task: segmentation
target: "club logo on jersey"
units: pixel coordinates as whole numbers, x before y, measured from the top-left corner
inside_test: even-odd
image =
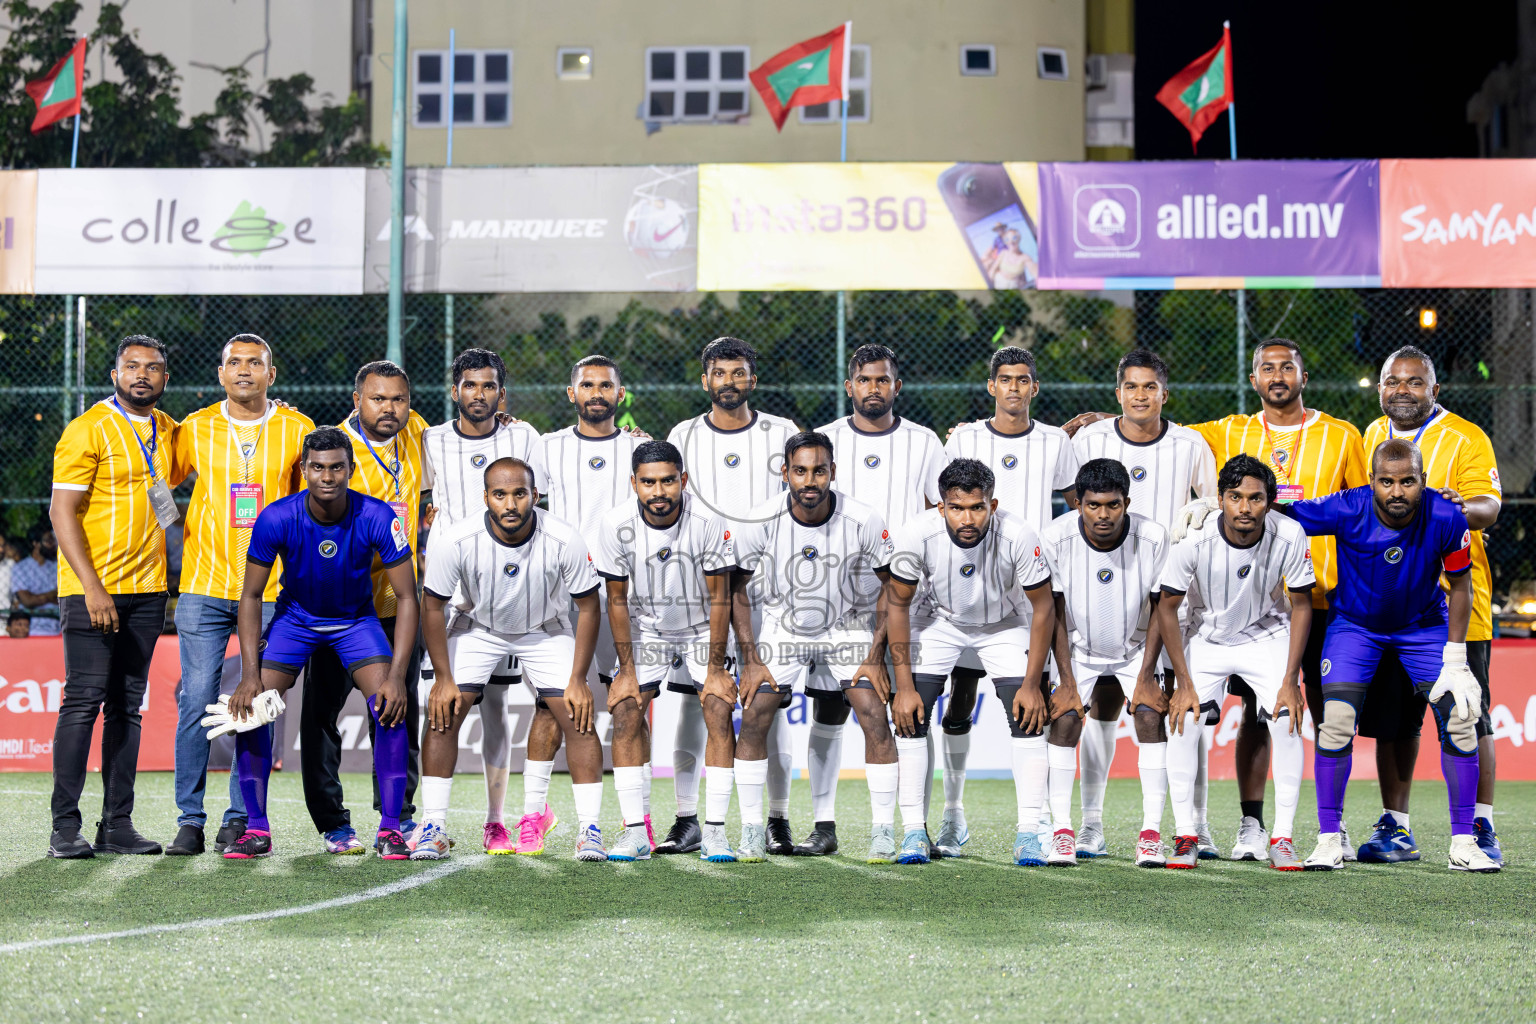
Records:
[[[958,573],[963,577],[968,578],[974,575],[977,566],[973,563],[966,563],[961,566]]]
[[[328,559],[335,556],[338,549],[336,543],[330,540],[323,540],[318,547],[318,551],[321,556]]]
[[[510,578],[515,578],[520,572],[520,567],[517,563],[509,562],[504,565],[503,570],[504,574]]]
[[[594,456],[588,461],[588,465],[594,470],[600,470],[605,466],[606,462],[604,458],[600,456]]]
[[[1396,564],[1400,562],[1403,556],[1403,551],[1401,547],[1393,546],[1384,553],[1385,560],[1390,564]]]
[[[483,468],[486,463],[487,459],[484,454],[476,454],[471,456],[470,461],[472,466],[478,469]]]
[[[1104,584],[1108,584],[1114,579],[1114,572],[1110,569],[1106,568],[1098,571],[1097,576],[1098,580]]]
[[[1250,574],[1252,566],[1250,565],[1245,565],[1238,569],[1236,574],[1239,579],[1246,579]]]
[[[866,456],[863,461],[867,467],[873,469],[878,467],[880,463],[880,458],[876,455],[871,454]]]
[[[251,459],[253,457],[255,450],[255,445],[250,443],[241,444],[240,448],[243,458],[247,460]]]
[[[1320,667],[1321,675],[1326,677],[1330,674],[1332,665],[1330,660],[1324,658],[1321,662]]]
[[[1017,456],[1010,454],[1002,456],[1001,465],[1006,469],[1011,470],[1015,468],[1018,462]]]
[[[1136,466],[1129,469],[1129,475],[1133,481],[1141,481],[1145,479],[1146,475],[1146,471],[1144,467]]]
[[[739,455],[735,453],[728,453],[723,460],[725,465],[729,468],[734,468],[739,465],[740,461]]]
[[[669,547],[663,547],[657,551],[657,559],[662,562],[666,562],[672,555],[672,549]]]
[[[807,545],[802,548],[802,555],[808,560],[813,560],[817,558],[819,554],[818,549],[812,545]]]

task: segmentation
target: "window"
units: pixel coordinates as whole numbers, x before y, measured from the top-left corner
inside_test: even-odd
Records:
[[[995,46],[991,44],[963,44],[960,49],[960,73],[964,76],[991,76],[996,75]]]
[[[643,108],[645,120],[653,121],[688,121],[741,120],[749,114],[748,91],[749,50],[744,47],[702,47],[648,48],[646,52],[646,96]]]
[[[507,50],[455,50],[453,64],[453,93],[451,104],[455,127],[506,126],[511,120],[511,78],[512,52]],[[450,101],[448,97],[448,52],[444,50],[419,50],[413,52],[415,110],[413,122],[416,127],[446,126]]]
[[[850,47],[849,72],[849,121],[866,122],[870,121],[870,48],[866,45],[854,45]],[[799,116],[802,123],[839,123],[841,118],[841,102],[835,101],[800,108]]]
[[[557,49],[557,77],[563,80],[589,80],[592,76],[592,49],[588,47],[564,47]]]
[[[1037,72],[1040,79],[1057,80],[1068,80],[1067,54],[1064,49],[1048,47],[1039,47],[1037,51]]]

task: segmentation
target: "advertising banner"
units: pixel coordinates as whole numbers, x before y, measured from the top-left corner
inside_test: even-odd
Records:
[[[37,292],[50,294],[361,294],[365,170],[321,167],[317,169],[94,169],[38,171]]]
[[[0,294],[29,294],[35,291],[34,270],[38,171],[5,171],[0,173]]]
[[[1133,289],[1279,287],[1374,287],[1380,285],[1377,164],[1373,161],[1194,161],[1146,163],[1052,163],[1039,165],[1043,231],[1040,287],[1063,289]]]
[[[1388,287],[1536,287],[1536,160],[1381,160],[1382,191],[1381,206],[1383,284]]]
[[[690,166],[413,169],[406,178],[405,290],[436,293],[492,292],[693,291],[697,258],[697,168]],[[391,202],[388,171],[368,172],[366,287],[370,293],[388,291]]]
[[[700,290],[838,290],[1034,288],[1038,270],[1039,206],[1036,164],[903,163],[700,165]]]

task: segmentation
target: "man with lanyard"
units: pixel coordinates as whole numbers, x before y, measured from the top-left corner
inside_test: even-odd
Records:
[[[386,502],[402,522],[406,538],[417,537],[423,463],[421,439],[427,425],[420,415],[410,410],[410,383],[405,371],[391,361],[381,360],[361,366],[355,377],[354,412],[340,425],[351,441],[357,469],[350,488]],[[344,684],[346,669],[334,651],[322,645],[308,661],[300,727],[305,798],[317,829],[324,835],[328,853],[357,854],[365,852],[352,827],[339,780],[341,737],[335,721],[351,689]],[[410,842],[414,831],[414,795],[419,779],[417,658],[407,670],[407,728],[410,752],[400,830]],[[394,637],[396,597],[381,563],[376,562],[372,573],[376,612],[387,637]],[[374,807],[381,808],[377,774],[374,776]],[[374,727],[372,716],[368,720],[371,743]]]
[[[267,393],[277,377],[269,344],[254,334],[239,334],[225,344],[217,376],[227,398],[190,414],[175,432],[175,457],[180,472],[196,474],[196,485],[186,514],[180,593],[175,612],[182,671],[175,750],[175,794],[179,813],[177,836],[165,852],[170,855],[194,855],[204,853],[204,800],[210,744],[200,723],[206,706],[218,700],[227,645],[237,626],[239,600],[253,525],[262,508],[302,488],[300,461],[304,438],[315,426],[307,416],[269,401]],[[230,772],[230,800],[215,843],[216,853],[240,838],[248,823],[236,773]],[[278,592],[278,574],[270,576],[262,603],[262,629],[271,621]]]
[[[161,845],[138,834],[132,822],[142,706],[153,649],[163,628],[167,588],[164,531],[181,518],[170,489],[181,480],[171,451],[175,420],[156,408],[168,378],[165,344],[148,336],[132,335],[118,343],[113,374],[114,394],[67,424],[56,447],[50,515],[63,556],[57,567],[66,673],[53,746],[54,776],[50,857],[91,858],[96,852],[160,854]],[[85,785],[89,748],[99,709],[101,713],[103,811],[93,844],[82,836],[79,802]]]

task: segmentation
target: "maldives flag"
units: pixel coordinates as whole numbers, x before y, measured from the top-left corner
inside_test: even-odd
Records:
[[[26,82],[25,92],[34,99],[39,109],[30,130],[34,133],[71,115],[79,115],[81,111],[85,52],[88,40],[82,37],[74,46],[43,78]]]
[[[847,96],[851,21],[830,32],[799,43],[773,56],[751,72],[749,76],[780,132],[791,108],[845,100]]]
[[[1233,101],[1230,27],[1224,25],[1223,36],[1218,45],[1198,58],[1169,80],[1156,94],[1156,98],[1176,116],[1189,130],[1194,148],[1204,132]]]

